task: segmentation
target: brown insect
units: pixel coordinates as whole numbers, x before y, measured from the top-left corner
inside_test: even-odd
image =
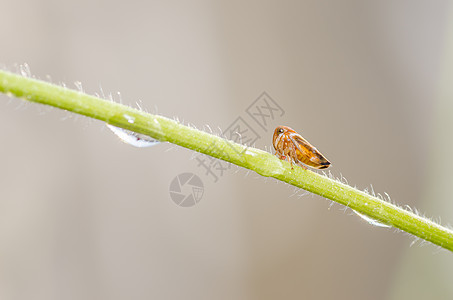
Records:
[[[279,126],[274,130],[273,141],[273,146],[276,151],[275,155],[281,159],[286,160],[291,163],[291,167],[293,170],[293,162],[305,169],[307,169],[304,164],[317,169],[323,169],[328,168],[331,164],[319,151],[300,135],[295,131],[289,127],[285,126]]]

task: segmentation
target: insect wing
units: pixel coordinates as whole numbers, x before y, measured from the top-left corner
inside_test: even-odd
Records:
[[[312,145],[301,136],[298,134],[291,133],[289,136],[291,141],[296,147],[296,148],[300,153],[300,155],[307,157],[313,156],[313,152],[312,154],[313,149],[315,149]],[[303,159],[298,159],[301,160]]]
[[[330,166],[330,162],[314,147],[307,141],[298,134],[294,134],[289,137],[296,147],[296,157],[298,161],[305,164],[317,169],[322,169],[326,168]]]

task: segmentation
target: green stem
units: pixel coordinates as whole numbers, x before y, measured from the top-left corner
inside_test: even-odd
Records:
[[[272,177],[344,205],[383,224],[390,225],[447,249],[453,252],[453,231],[418,215],[332,179],[314,172],[297,167],[293,171],[288,163],[279,159],[267,152],[235,143],[214,135],[185,126],[173,120],[157,115],[152,115],[136,109],[41,81],[24,77],[0,70],[0,91],[26,100],[56,107],[103,121],[112,125],[147,135],[161,141],[165,141],[224,160],[234,164],[254,171],[263,176]]]

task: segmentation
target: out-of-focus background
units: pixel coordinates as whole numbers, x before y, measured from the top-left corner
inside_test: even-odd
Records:
[[[343,175],[351,185],[389,195],[396,204],[409,206],[445,224],[453,222],[451,159],[453,116],[453,43],[452,4],[447,1],[130,1],[0,1],[0,64],[14,72],[20,64],[27,63],[35,77],[76,88],[73,82],[80,81],[86,93],[111,93],[115,100],[134,106],[139,100],[143,109],[219,132],[232,124],[239,117],[257,133],[256,147],[270,150],[273,127],[282,123],[296,129],[332,161],[332,175]],[[0,299],[452,299],[452,253],[416,241],[412,236],[390,229],[373,227],[343,207],[278,182],[234,167],[221,173],[208,173],[189,150],[166,144],[140,150],[119,141],[103,123],[0,95]],[[169,196],[170,182],[185,171],[199,176],[205,189],[200,202],[192,207],[178,207]],[[285,112],[273,115],[262,128],[246,111],[264,91]]]

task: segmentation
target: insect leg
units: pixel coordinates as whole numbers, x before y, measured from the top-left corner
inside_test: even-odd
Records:
[[[286,160],[286,157],[281,154],[281,153],[277,151],[275,154],[278,158],[282,160]]]
[[[302,164],[297,158],[297,151],[296,149],[297,145],[293,143],[291,143],[291,155],[295,163],[296,164],[300,166],[304,169],[307,170],[307,167]]]
[[[285,149],[285,153],[287,158],[291,165],[291,169],[293,170],[294,169],[293,167],[294,155],[295,153],[294,146],[292,143],[287,147]]]
[[[302,162],[298,161],[297,162],[296,161],[297,165],[301,166],[303,169],[307,170],[307,168]]]
[[[299,162],[297,164],[304,169],[307,170],[307,168],[303,163]]]

